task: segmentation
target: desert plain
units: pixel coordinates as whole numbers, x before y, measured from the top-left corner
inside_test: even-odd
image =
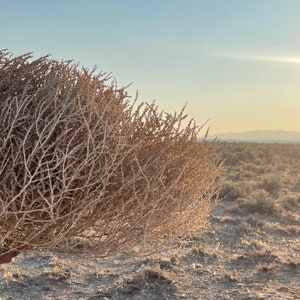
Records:
[[[224,163],[223,175],[219,201],[213,203],[208,226],[194,235],[177,240],[167,248],[155,250],[152,254],[142,255],[138,253],[122,254],[105,258],[80,257],[59,253],[33,252],[23,253],[15,258],[11,263],[0,265],[0,300],[28,299],[86,299],[90,300],[105,299],[201,299],[205,300],[240,299],[250,300],[263,299],[279,300],[300,299],[300,144],[272,144],[228,143],[222,142],[219,147]]]

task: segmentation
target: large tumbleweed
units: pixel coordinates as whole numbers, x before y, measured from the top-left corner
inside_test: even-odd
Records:
[[[221,167],[216,149],[217,142],[198,141],[198,134],[201,128],[192,121],[186,122],[184,113],[172,114],[160,112],[154,103],[138,105],[130,100],[124,88],[118,89],[114,81],[108,85],[109,77],[102,73],[97,74],[70,62],[58,62],[46,56],[33,61],[30,53],[15,58],[8,51],[0,51],[0,254],[4,257],[30,249],[110,255],[115,252],[131,251],[135,246],[147,248],[166,241],[172,236],[185,235],[205,224],[209,213],[209,201],[217,194],[217,180]]]

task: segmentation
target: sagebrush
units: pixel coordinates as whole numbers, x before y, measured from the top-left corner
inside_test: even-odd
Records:
[[[201,128],[192,121],[187,122],[184,112],[172,114],[161,112],[154,103],[139,105],[128,97],[125,88],[120,88],[105,74],[79,67],[70,61],[58,62],[46,56],[33,61],[31,53],[14,57],[7,51],[0,51],[0,235],[0,253],[6,253],[13,250],[34,249],[80,253],[88,251],[98,255],[110,255],[116,251],[131,251],[135,245],[151,246],[163,243],[173,236],[185,235],[207,223],[210,199],[216,196],[218,189],[217,179],[220,173],[221,165],[217,150],[218,141],[197,140]]]

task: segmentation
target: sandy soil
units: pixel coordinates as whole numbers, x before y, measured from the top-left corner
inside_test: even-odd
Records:
[[[154,254],[150,257],[122,256],[105,259],[84,259],[60,254],[32,253],[23,254],[16,258],[12,263],[1,266],[0,293],[0,299],[95,299],[253,299],[300,299],[300,241],[297,220],[264,216],[263,221],[261,215],[250,215],[237,209],[234,200],[224,200],[214,210],[211,219],[211,227],[206,233],[181,242],[165,253]]]

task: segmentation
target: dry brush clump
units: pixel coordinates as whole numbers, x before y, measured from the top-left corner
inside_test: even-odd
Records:
[[[30,53],[15,58],[8,51],[0,51],[0,247],[0,254],[17,252],[28,249],[34,249],[103,255],[109,255],[117,251],[130,251],[134,245],[156,245],[175,235],[184,235],[204,225],[208,217],[210,199],[216,195],[218,188],[217,179],[221,169],[220,159],[216,151],[217,142],[196,141],[201,128],[191,121],[185,127],[182,123],[186,117],[183,111],[177,114],[161,113],[155,104],[143,104],[139,106],[128,97],[124,88],[118,89],[115,82],[109,83],[109,77],[105,74],[81,68],[69,61],[59,62],[46,56],[33,61]]]

